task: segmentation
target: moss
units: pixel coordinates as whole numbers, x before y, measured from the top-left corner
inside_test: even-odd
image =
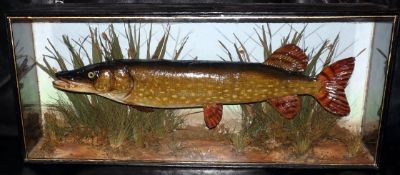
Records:
[[[45,113],[44,116],[45,124],[44,129],[45,127],[45,136],[52,142],[56,142],[61,141],[66,132],[66,128],[61,120],[57,119],[55,114],[53,113]]]
[[[350,158],[358,156],[362,151],[363,145],[363,141],[362,136],[358,135],[354,135],[348,139],[346,143],[348,151],[348,157]]]

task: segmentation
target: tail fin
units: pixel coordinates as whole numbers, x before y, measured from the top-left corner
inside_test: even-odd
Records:
[[[350,112],[350,108],[346,98],[345,91],[344,91],[348,81],[352,74],[354,67],[354,63],[355,59],[354,57],[350,57],[345,59],[338,61],[331,65],[323,69],[321,73],[317,77],[317,81],[321,83],[322,86],[318,93],[314,95],[320,104],[328,111],[334,114],[341,116],[347,116]]]

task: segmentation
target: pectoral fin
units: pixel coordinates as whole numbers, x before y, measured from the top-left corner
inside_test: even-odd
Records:
[[[133,105],[132,106],[132,107],[139,111],[144,112],[154,112],[154,109],[150,107],[139,106]]]
[[[222,118],[223,109],[223,105],[221,104],[210,104],[203,106],[204,115],[204,119],[206,126],[210,129],[214,128],[218,125]]]
[[[271,99],[269,101],[272,106],[285,118],[288,119],[293,119],[299,112],[301,108],[301,101],[299,97],[295,95],[291,96],[287,96],[279,98]]]

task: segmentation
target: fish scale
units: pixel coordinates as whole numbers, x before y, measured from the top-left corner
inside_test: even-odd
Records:
[[[203,64],[199,63],[185,68],[165,65],[157,67],[156,72],[152,65],[139,65],[125,68],[129,70],[134,82],[131,92],[123,101],[126,103],[152,107],[165,108],[190,107],[200,107],[206,104],[219,103],[228,104],[247,103],[251,102],[264,101],[270,98],[275,98],[293,94],[311,94],[315,93],[318,85],[316,81],[300,74],[285,73],[265,65],[261,65],[265,70],[259,68],[260,64],[249,64],[245,67],[231,66],[223,66],[224,69],[219,69],[219,71],[211,70],[207,70]],[[229,65],[235,65],[231,63],[226,63]],[[294,86],[299,88],[292,88]]]

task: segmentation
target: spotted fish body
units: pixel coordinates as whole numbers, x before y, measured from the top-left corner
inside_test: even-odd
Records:
[[[354,65],[354,58],[352,57],[341,60],[323,69],[321,73],[315,78],[306,77],[302,74],[307,64],[307,57],[301,49],[294,45],[286,45],[277,50],[263,63],[214,62],[210,61],[182,61],[150,60],[118,60],[90,65],[76,70],[59,72],[56,74],[57,80],[52,83],[57,88],[62,90],[95,94],[132,106],[141,111],[150,112],[154,108],[180,108],[203,107],[205,123],[208,128],[214,128],[220,122],[222,115],[222,108],[224,104],[240,104],[267,101],[285,118],[290,119],[296,116],[301,108],[301,101],[299,95],[312,95],[328,111],[339,116],[346,116],[350,111],[344,90],[353,71]]]
[[[129,104],[162,108],[201,107],[205,104],[234,104],[264,101],[271,98],[275,98],[295,94],[313,94],[317,92],[319,84],[315,80],[299,74],[291,73],[269,66],[257,63],[240,63],[206,62],[193,61],[185,62],[156,61],[137,61],[133,66],[126,66],[134,82],[134,84],[128,95],[120,101]]]

